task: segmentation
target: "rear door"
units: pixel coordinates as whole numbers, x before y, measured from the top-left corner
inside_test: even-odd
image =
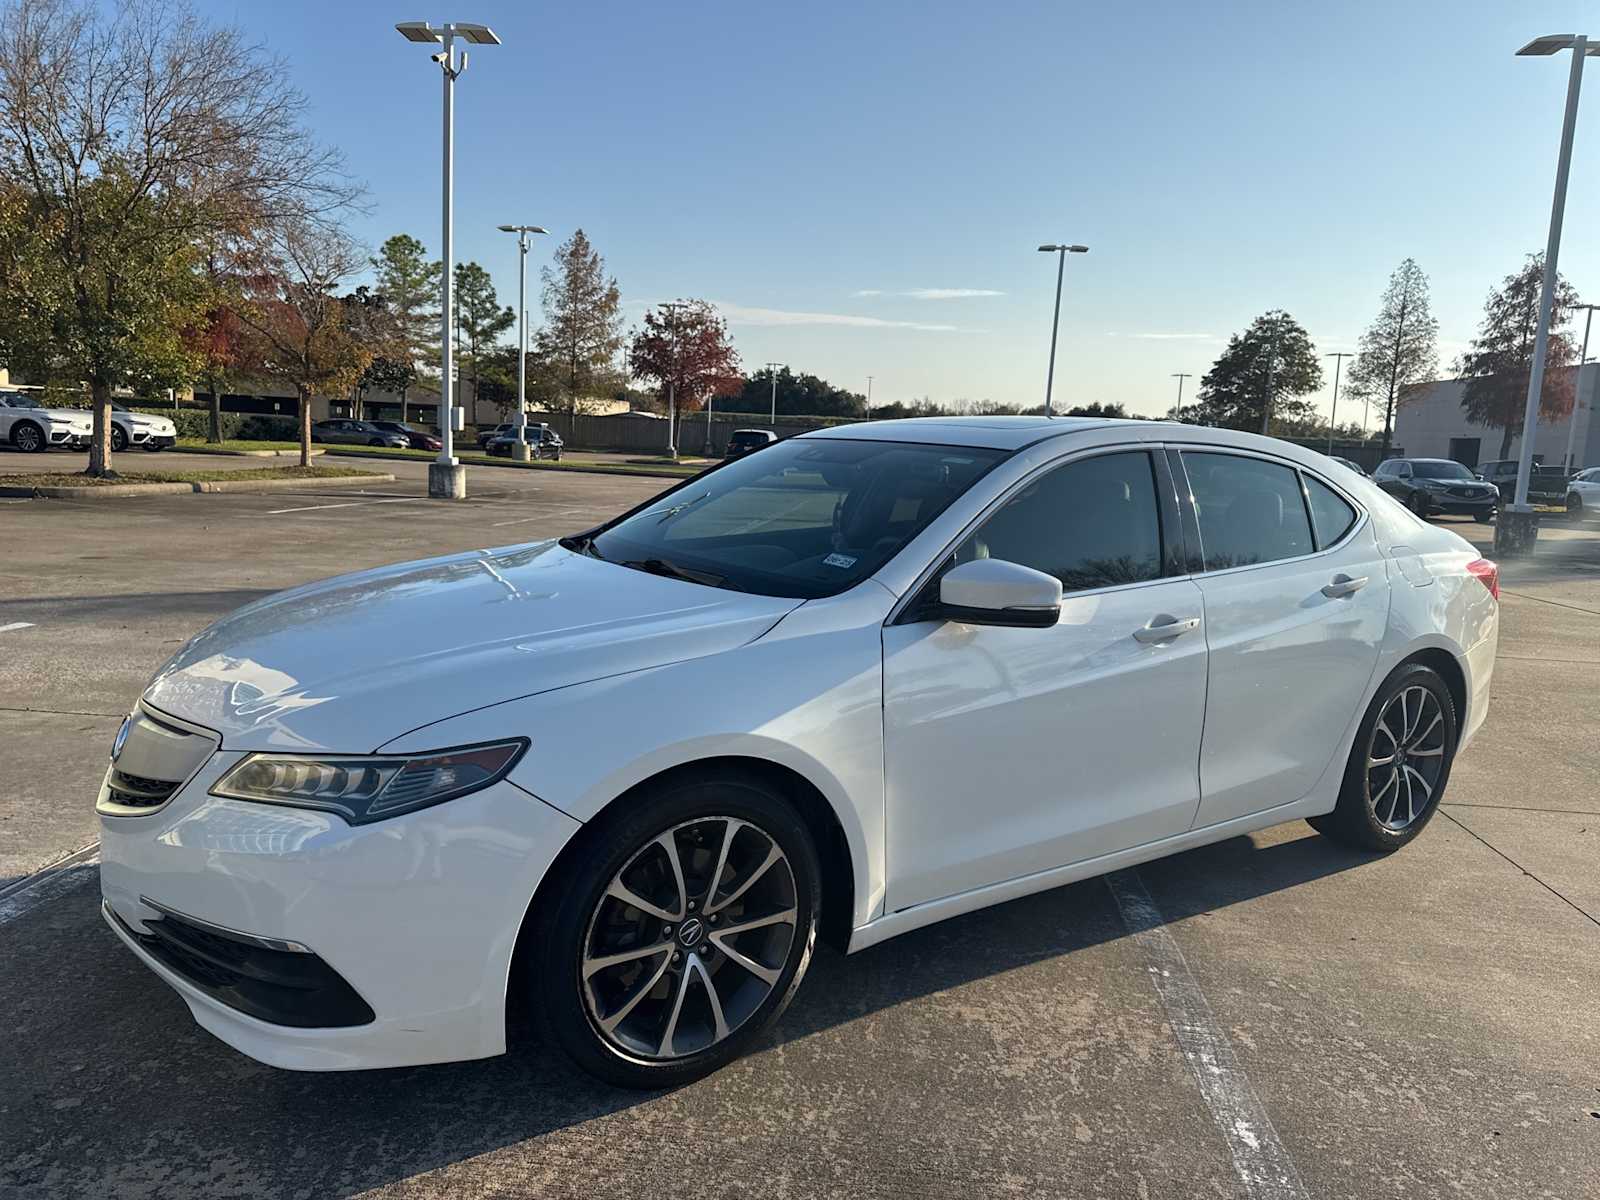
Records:
[[[1279,459],[1240,452],[1186,449],[1182,454],[1204,569],[1195,579],[1204,597],[1210,676],[1200,760],[1199,828],[1288,804],[1308,794],[1321,777],[1357,711],[1376,666],[1388,619],[1389,589],[1386,564],[1366,513],[1331,481]]]

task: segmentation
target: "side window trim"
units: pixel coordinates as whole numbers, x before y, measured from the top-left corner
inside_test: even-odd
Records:
[[[1313,536],[1318,554],[1338,548],[1351,538],[1367,519],[1367,510],[1346,492],[1314,472],[1304,468],[1298,468],[1302,481],[1302,490],[1307,492],[1308,509],[1310,513]],[[1351,507],[1356,516],[1337,539],[1326,544],[1322,543],[1322,535],[1315,517],[1315,510],[1310,508],[1309,494],[1305,480],[1313,480],[1327,488]]]
[[[1055,470],[1110,454],[1137,452],[1147,456],[1157,492],[1158,512],[1158,536],[1162,550],[1162,573],[1151,579],[1086,589],[1068,594],[1078,596],[1168,582],[1172,576],[1166,574],[1166,528],[1160,493],[1162,472],[1158,463],[1159,448],[1145,441],[1091,447],[1046,461],[1015,481],[996,497],[947,543],[903,596],[884,621],[885,626],[915,623],[927,618],[921,614],[932,597],[928,592],[948,567],[953,554],[1015,496]]]

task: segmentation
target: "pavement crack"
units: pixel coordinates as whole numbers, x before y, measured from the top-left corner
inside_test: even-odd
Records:
[[[1438,813],[1451,821],[1524,875],[1531,879],[1593,924],[1600,928],[1600,921],[1566,896],[1513,859],[1441,807]]]
[[[76,710],[58,710],[26,707],[6,706],[0,705],[0,712],[27,713],[49,715],[65,715],[112,718],[119,719],[128,714],[124,712],[107,712]]]
[[[1508,589],[1502,587],[1502,593],[1523,599],[1527,599],[1554,606],[1591,615],[1600,615],[1600,610],[1593,609],[1584,607]]]

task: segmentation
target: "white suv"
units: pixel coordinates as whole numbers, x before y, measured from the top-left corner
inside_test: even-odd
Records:
[[[140,447],[151,452],[172,447],[176,440],[175,424],[168,418],[132,411],[120,403],[113,402],[111,418],[112,424],[112,448],[114,452],[122,452],[132,447]]]
[[[41,452],[56,446],[78,449],[86,447],[92,438],[92,420],[85,410],[50,408],[41,407],[36,398],[23,393],[0,393],[0,442],[6,442],[23,452]]]

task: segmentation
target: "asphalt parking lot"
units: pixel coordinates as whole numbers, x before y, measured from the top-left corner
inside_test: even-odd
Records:
[[[227,611],[276,588],[367,565],[572,532],[654,493],[670,480],[475,469],[466,503],[428,502],[422,464],[393,462],[396,481],[369,490],[144,497],[123,501],[0,501],[0,888],[81,850],[77,862],[0,899],[0,1195],[128,1197],[601,1196],[1597,1197],[1600,1177],[1600,529],[1550,529],[1533,561],[1506,564],[1495,699],[1481,738],[1458,761],[1443,811],[1416,843],[1386,860],[1339,849],[1299,822],[953,920],[846,959],[824,949],[794,1005],[759,1053],[700,1083],[667,1094],[622,1094],[588,1080],[519,1026],[514,1054],[485,1062],[349,1075],[297,1075],[254,1064],[198,1030],[177,998],[123,949],[97,916],[92,800],[116,726],[152,672],[190,634]],[[1488,528],[1452,525],[1487,548]]]

